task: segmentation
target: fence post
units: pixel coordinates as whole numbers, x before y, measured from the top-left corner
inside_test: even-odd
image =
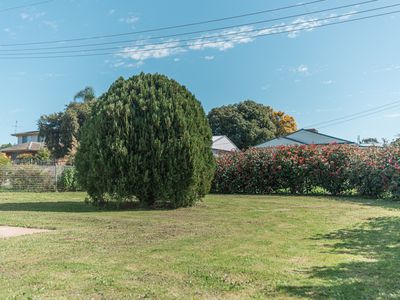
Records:
[[[54,165],[55,177],[55,192],[58,192],[58,177],[57,168],[57,164],[55,161]]]

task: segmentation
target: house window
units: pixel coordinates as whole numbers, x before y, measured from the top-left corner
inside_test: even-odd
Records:
[[[28,137],[27,136],[23,136],[22,139],[22,143],[27,143],[28,139]]]

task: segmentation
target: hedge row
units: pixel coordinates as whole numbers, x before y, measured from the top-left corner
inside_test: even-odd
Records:
[[[326,146],[291,146],[263,149],[251,149],[245,152],[229,154],[217,158],[217,168],[213,184],[212,191],[216,193],[239,194],[268,194],[283,191],[288,191],[294,194],[306,194],[318,187],[322,188],[334,195],[342,194],[357,191],[359,195],[376,197],[387,196],[400,198],[400,148],[391,147],[381,148],[363,148],[345,145],[328,145]]]

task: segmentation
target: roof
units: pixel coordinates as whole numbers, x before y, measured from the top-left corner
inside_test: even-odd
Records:
[[[227,136],[221,135],[223,136],[213,136],[212,139],[212,149],[214,150],[231,152],[232,151],[239,151],[239,149]]]
[[[278,146],[299,145],[312,145],[310,144],[318,145],[341,144],[355,144],[355,143],[347,140],[335,137],[320,133],[314,130],[302,129],[297,131],[286,136],[273,139],[266,142],[257,146],[257,148],[274,147]]]
[[[28,132],[23,132],[19,133],[11,134],[11,136],[16,136],[14,137],[23,136],[28,136],[39,135],[39,131],[26,131]]]
[[[45,147],[44,143],[36,142],[27,142],[29,143],[25,143],[14,145],[14,146],[2,149],[0,152],[8,153],[23,152],[36,152],[43,149]]]

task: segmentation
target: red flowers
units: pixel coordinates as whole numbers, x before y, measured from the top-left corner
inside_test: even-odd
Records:
[[[325,146],[287,146],[265,149],[251,149],[243,153],[235,153],[222,156],[217,159],[217,169],[213,185],[213,191],[219,193],[229,193],[264,194],[282,191],[289,191],[293,193],[309,193],[316,187],[320,187],[333,194],[340,194],[356,190],[362,195],[379,196],[386,192],[395,197],[400,197],[400,149],[392,147],[384,148],[358,148],[360,147],[333,144]]]

